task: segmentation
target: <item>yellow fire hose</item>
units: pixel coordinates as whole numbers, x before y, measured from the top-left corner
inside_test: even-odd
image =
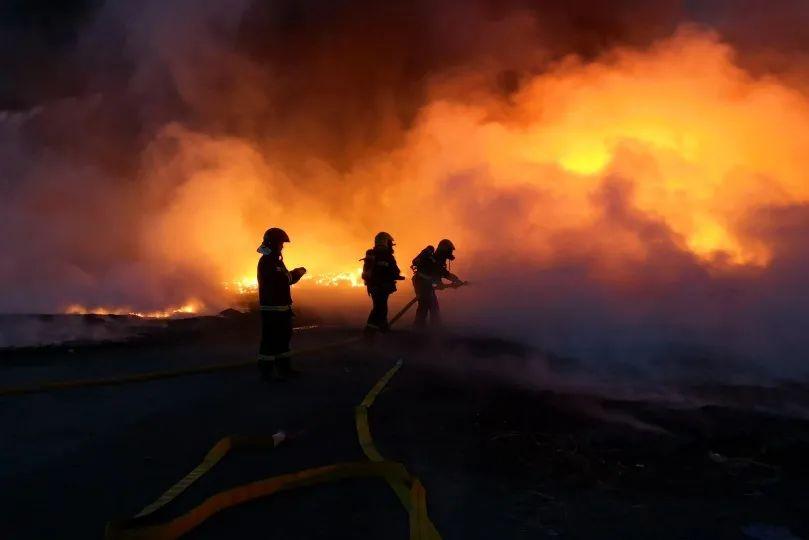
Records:
[[[370,461],[341,463],[307,469],[264,479],[239,486],[217,493],[189,511],[165,523],[159,524],[143,525],[146,518],[172,501],[187,489],[190,485],[207,472],[232,450],[243,448],[276,448],[284,439],[279,433],[272,437],[255,438],[241,437],[227,437],[219,441],[206,455],[202,463],[134,517],[128,520],[108,522],[105,536],[109,540],[160,540],[177,538],[197,527],[216,513],[239,504],[282,491],[352,478],[376,477],[384,479],[394,491],[409,515],[410,540],[442,540],[440,535],[431,521],[427,512],[425,490],[418,478],[412,476],[401,463],[385,460],[376,448],[368,425],[368,411],[380,393],[403,364],[400,359],[374,386],[355,410],[355,421],[360,446]]]
[[[410,515],[411,538],[428,539],[440,539],[441,537],[426,512],[426,494],[423,487],[417,478],[407,482],[407,478],[394,479],[386,477],[388,483]],[[368,422],[368,412],[379,394],[403,364],[400,359],[374,386],[359,405],[355,409],[355,422],[359,443],[365,455],[371,462],[380,463],[387,462],[375,446]],[[425,505],[423,512],[417,505]],[[414,536],[414,531],[419,534]]]
[[[410,540],[441,540],[440,535],[429,518],[426,506],[426,493],[419,479],[412,476],[402,464],[386,460],[376,448],[369,428],[368,413],[376,398],[403,364],[400,359],[374,386],[355,409],[355,420],[358,439],[363,452],[370,461],[342,463],[308,469],[265,479],[235,487],[212,496],[188,512],[166,523],[145,525],[150,516],[173,501],[233,450],[249,448],[272,449],[283,442],[284,437],[279,434],[269,437],[251,437],[229,436],[218,441],[198,466],[132,518],[108,523],[106,529],[106,539],[171,539],[179,537],[196,527],[218,512],[254,499],[282,491],[352,478],[376,477],[385,479],[409,514]],[[65,389],[117,385],[237,369],[254,365],[255,361],[251,360],[106,378],[53,382],[10,388],[0,389],[0,396],[20,395]],[[352,344],[359,341],[359,337],[319,346],[293,350],[292,356],[311,354]],[[393,317],[389,324],[393,325],[418,301],[415,297]],[[315,328],[310,326],[297,329]]]

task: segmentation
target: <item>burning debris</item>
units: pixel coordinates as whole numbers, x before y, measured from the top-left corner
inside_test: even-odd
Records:
[[[193,316],[200,313],[205,307],[201,304],[194,301],[190,301],[184,305],[163,310],[142,312],[137,311],[133,311],[129,308],[113,307],[96,307],[90,308],[75,304],[68,307],[65,311],[66,314],[81,315],[89,314],[98,315],[124,315],[142,318],[166,318],[188,316]]]

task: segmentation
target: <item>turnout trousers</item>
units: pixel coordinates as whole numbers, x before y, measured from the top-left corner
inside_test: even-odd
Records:
[[[369,287],[368,292],[372,300],[372,309],[368,317],[366,327],[366,332],[370,332],[379,331],[384,332],[389,329],[388,316],[388,299],[392,292],[376,287]]]
[[[427,323],[428,314],[429,316],[431,325],[436,326],[440,325],[441,321],[440,310],[435,290],[431,281],[417,276],[413,276],[413,283],[418,302],[414,324],[417,327],[424,327]]]
[[[258,358],[260,371],[265,376],[271,376],[275,366],[281,372],[288,371],[290,367],[290,345],[292,334],[292,324],[293,312],[289,309],[284,311],[260,311],[261,319],[261,339]]]

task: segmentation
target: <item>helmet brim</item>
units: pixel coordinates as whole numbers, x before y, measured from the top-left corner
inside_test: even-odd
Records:
[[[265,244],[270,244],[287,243],[291,242],[291,241],[288,235],[283,229],[277,228],[271,228],[265,232],[263,240]]]

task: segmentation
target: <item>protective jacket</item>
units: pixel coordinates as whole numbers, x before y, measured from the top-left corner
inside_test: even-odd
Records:
[[[454,281],[458,281],[457,277],[448,270],[446,259],[441,259],[437,257],[433,246],[426,246],[412,262],[412,267],[415,271],[414,280],[423,280],[435,284],[439,284],[442,278]]]
[[[279,253],[264,253],[258,263],[257,277],[259,289],[259,301],[261,309],[272,308],[280,309],[284,308],[288,309],[292,302],[290,286],[300,280],[303,274],[289,273]]]
[[[396,291],[396,281],[404,279],[397,264],[392,249],[380,247],[376,247],[367,251],[363,261],[364,261],[362,277],[369,291],[374,290],[391,293]]]

